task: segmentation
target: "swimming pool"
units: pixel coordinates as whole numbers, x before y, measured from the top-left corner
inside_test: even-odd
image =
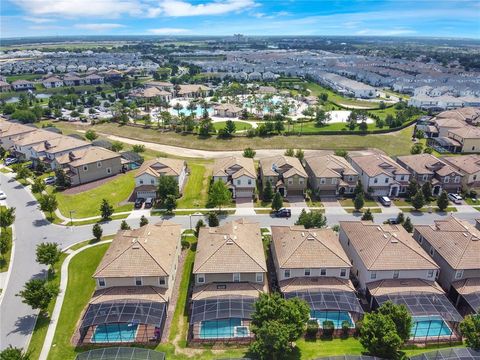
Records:
[[[139,324],[132,324],[121,323],[117,324],[112,324],[98,325],[96,328],[91,341],[95,343],[124,342],[133,342],[135,341],[138,325]]]
[[[236,338],[249,337],[250,335],[249,330],[247,326],[242,326],[242,320],[239,318],[232,318],[226,319],[207,321],[200,322],[200,339],[207,339],[230,338]]]
[[[412,338],[421,337],[435,337],[450,336],[452,333],[452,331],[446,322],[439,316],[423,316],[421,317],[413,317],[413,324],[412,328],[411,333]]]
[[[342,329],[342,324],[345,320],[350,324],[350,328],[354,328],[354,323],[349,313],[345,311],[318,311],[312,310],[310,313],[311,318],[318,321],[320,327],[322,327],[324,321],[328,320],[333,322],[335,329]]]
[[[192,111],[188,110],[187,108],[183,108],[179,113],[185,115],[186,116],[190,115],[191,113],[197,117],[202,117],[203,115],[203,108],[199,105],[197,105],[196,109]],[[170,113],[174,115],[177,115],[178,113],[173,107],[171,108],[170,109]],[[210,116],[213,114],[213,109],[211,108],[207,108],[207,111]]]

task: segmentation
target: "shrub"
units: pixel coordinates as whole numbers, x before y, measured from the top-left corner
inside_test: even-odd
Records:
[[[335,329],[334,324],[333,322],[329,320],[325,320],[322,324],[323,332],[323,336],[329,338],[333,336],[333,333]]]
[[[316,338],[317,334],[318,334],[319,326],[318,321],[314,319],[310,319],[312,320],[308,320],[306,328],[306,337],[311,338]]]
[[[350,329],[350,322],[346,320],[344,320],[341,325],[342,327],[342,331],[344,335],[348,335],[348,333]]]
[[[190,247],[190,243],[186,240],[182,239],[181,242],[182,251],[183,250],[188,249]]]

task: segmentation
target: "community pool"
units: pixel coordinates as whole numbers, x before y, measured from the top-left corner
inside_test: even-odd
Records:
[[[413,324],[412,328],[411,333],[412,338],[427,337],[437,337],[448,336],[452,335],[452,331],[446,322],[439,316],[423,316],[421,317],[413,317]]]
[[[137,332],[138,324],[117,323],[119,324],[112,324],[98,325],[96,328],[92,338],[92,342],[97,343],[107,343],[114,342],[112,343],[125,342],[134,342]]]
[[[247,326],[242,326],[242,320],[239,318],[231,318],[229,319],[214,320],[208,321],[204,321],[200,323],[200,339],[208,339],[231,338],[236,338],[249,337],[250,333]]]
[[[178,112],[172,107],[171,109],[170,107],[170,111],[173,115],[177,115],[179,113],[184,115],[187,116],[191,114],[195,115],[195,117],[199,117],[198,118],[203,116],[203,108],[199,105],[197,105],[196,109],[192,111],[191,111],[186,108],[184,108]],[[211,108],[207,108],[207,111],[210,116],[213,114],[213,109]]]
[[[320,327],[322,327],[324,321],[332,321],[335,329],[342,329],[342,324],[345,320],[349,323],[349,327],[352,328],[355,326],[353,321],[350,315],[347,311],[318,311],[312,310],[310,313],[310,317],[318,321]]]

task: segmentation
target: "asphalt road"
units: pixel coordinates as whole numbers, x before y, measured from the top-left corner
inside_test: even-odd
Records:
[[[37,264],[35,260],[35,251],[36,245],[42,242],[56,242],[63,248],[78,242],[92,238],[92,225],[69,227],[54,225],[46,221],[42,213],[38,208],[38,204],[31,194],[15,181],[10,179],[7,175],[0,173],[0,187],[7,195],[7,205],[16,208],[15,235],[15,246],[12,269],[7,287],[3,291],[0,306],[0,349],[4,349],[10,345],[18,347],[26,347],[34,327],[37,311],[33,311],[29,306],[21,302],[21,298],[16,295],[30,278],[42,277],[46,276],[46,267]],[[268,227],[272,225],[292,225],[297,218],[283,219],[278,219],[266,214],[245,217],[259,222],[262,227]],[[425,213],[421,215],[410,215],[414,224],[431,224],[435,220],[446,216]],[[360,218],[350,214],[327,214],[327,220],[330,225],[338,224],[340,220],[352,220]],[[193,226],[198,220],[200,216],[177,216],[170,219],[180,224],[185,228],[189,228],[191,219]],[[115,233],[119,229],[121,220],[117,220],[102,224],[104,235]],[[475,218],[480,216],[479,212],[474,210],[455,214],[460,218],[474,222]],[[391,214],[374,214],[375,222],[380,223],[393,216]],[[137,227],[139,223],[139,217],[134,216],[128,220],[130,226]],[[221,222],[241,218],[238,216],[230,216],[221,218]],[[152,217],[151,222],[160,221],[161,217]]]

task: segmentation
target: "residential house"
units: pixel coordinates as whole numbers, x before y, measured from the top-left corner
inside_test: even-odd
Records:
[[[463,176],[459,171],[444,161],[430,154],[422,154],[399,156],[396,161],[411,173],[411,177],[415,179],[420,186],[427,182],[430,182],[432,186],[432,195],[436,196],[440,195],[442,191],[446,191],[449,193],[457,193],[461,191],[461,184]]]
[[[476,154],[472,154],[468,155],[447,157],[443,158],[442,160],[449,164],[459,171],[462,175],[462,185],[463,189],[468,191],[474,189],[480,188],[480,155]]]
[[[193,341],[238,340],[250,340],[252,335],[249,329],[249,325],[254,308],[254,303],[261,293],[268,292],[267,268],[259,223],[247,221],[246,218],[226,223],[218,227],[211,228],[207,227],[200,228],[195,259],[193,268],[194,282],[191,299],[190,325]]]
[[[309,304],[311,319],[317,319],[321,328],[325,319],[334,320],[335,329],[341,329],[344,321],[348,322],[350,328],[354,329],[355,323],[363,314],[362,308],[356,296],[355,288],[349,278],[351,266],[349,259],[342,247],[336,234],[330,229],[306,229],[302,226],[272,226],[272,236],[271,251],[277,279],[280,290],[286,298],[298,297],[305,300]]]
[[[448,138],[459,144],[452,152],[471,153],[480,152],[480,128],[471,125],[467,125],[460,128],[449,130],[447,134]]]
[[[65,86],[77,86],[84,85],[85,81],[84,79],[74,74],[66,74],[63,79]]]
[[[159,342],[167,314],[167,309],[171,296],[176,275],[181,247],[181,226],[169,221],[162,221],[155,224],[148,224],[135,230],[121,230],[116,235],[97,268],[93,276],[96,283],[96,289],[80,321],[78,332],[80,344],[121,342],[122,343],[142,343]],[[108,318],[101,315],[108,312]]]
[[[226,183],[229,189],[232,193],[233,198],[251,198],[255,194],[256,184],[256,173],[253,159],[237,156],[231,156],[224,158],[216,159],[213,168],[213,181],[221,180]]]
[[[172,176],[176,180],[180,193],[182,189],[187,175],[187,163],[183,160],[164,158],[157,158],[143,162],[135,177],[135,193],[137,198],[151,198],[155,199],[157,195],[158,183],[158,179],[162,176]]]
[[[480,306],[479,302],[480,296],[480,226],[478,220],[476,226],[450,215],[447,219],[435,220],[433,225],[415,225],[414,237],[423,248],[427,252],[440,267],[440,272],[438,281],[444,290],[449,293],[451,297],[462,310],[462,312],[475,312],[480,313]]]
[[[7,121],[6,119],[0,117],[0,145],[6,150],[11,149],[14,145],[16,140],[22,137],[28,133],[38,130],[35,126],[30,126],[14,122]]]
[[[172,95],[171,93],[160,88],[151,86],[144,89],[138,89],[132,92],[132,96],[140,98],[150,99],[154,98],[158,98],[166,101],[170,101],[172,99]]]
[[[75,138],[71,136],[62,136],[51,140],[48,140],[41,144],[36,145],[34,149],[36,153],[35,158],[42,161],[50,166],[52,170],[55,170],[55,166],[56,164],[54,160],[59,157],[70,153],[70,152],[87,148],[91,146],[91,143],[80,139]]]
[[[300,161],[295,157],[279,155],[265,158],[260,160],[259,169],[262,186],[265,186],[266,182],[270,182],[275,191],[279,191],[281,195],[285,197],[289,195],[303,195],[307,187],[308,176]]]
[[[53,77],[49,77],[43,80],[42,81],[43,86],[46,88],[56,88],[64,86],[64,84],[63,80],[62,80],[57,77],[51,76]]]
[[[351,157],[349,159],[354,169],[358,172],[365,192],[373,196],[387,196],[396,197],[405,193],[409,182],[410,173],[388,156],[375,153],[371,155],[363,155]]]
[[[207,86],[199,84],[186,84],[182,85],[179,85],[179,90],[178,88],[177,95],[178,97],[189,98],[196,98],[204,96],[208,94],[208,93],[211,89]]]
[[[104,83],[104,77],[97,74],[88,74],[84,79],[85,83],[89,85],[100,85]]]
[[[15,140],[13,148],[16,156],[24,160],[29,160],[33,159],[37,157],[36,145],[42,145],[47,141],[51,141],[55,139],[63,136],[63,135],[50,131],[41,129],[37,129],[34,131],[28,132],[23,135]]]
[[[345,158],[331,154],[325,154],[327,155],[313,156],[308,156],[304,159],[305,169],[308,175],[308,180],[311,188],[320,196],[346,195],[353,194],[355,187],[358,182],[358,173],[353,167]]]
[[[17,80],[13,82],[12,82],[11,86],[15,91],[28,90],[32,90],[35,88],[35,84],[32,82],[25,80]]]
[[[11,91],[12,89],[11,85],[5,81],[0,80],[0,93]]]
[[[242,108],[237,106],[233,104],[220,104],[216,106],[214,106],[214,113],[216,116],[223,117],[237,117],[241,116]]]
[[[75,150],[55,158],[52,168],[63,168],[70,184],[75,186],[91,182],[119,174],[123,171],[123,168],[120,154],[98,146],[91,146],[79,150]]]

